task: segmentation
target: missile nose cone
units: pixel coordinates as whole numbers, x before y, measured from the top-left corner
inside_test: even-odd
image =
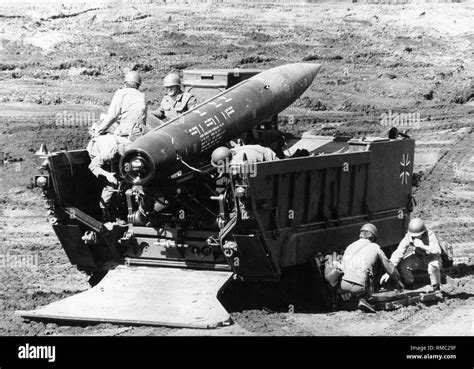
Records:
[[[311,79],[311,80],[315,80],[314,79],[320,70],[321,68],[321,64],[303,63],[299,63],[298,66],[299,68],[303,69],[304,74],[308,75]]]
[[[305,63],[295,63],[293,64],[289,64],[273,68],[263,72],[251,78],[267,84],[276,91],[280,91],[288,85],[299,86],[298,96],[300,94],[309,87],[315,78],[321,67],[321,64]]]
[[[321,64],[305,63],[294,63],[273,68],[263,72],[251,78],[263,81],[268,80],[275,80],[276,77],[278,82],[282,82],[280,78],[285,78],[289,81],[287,82],[296,83],[301,79],[310,78],[312,82],[321,68]]]
[[[276,67],[261,73],[251,78],[250,80],[255,80],[265,84],[265,89],[273,94],[273,100],[272,104],[274,108],[274,115],[287,107],[292,103],[305,91],[310,87],[321,67],[321,64],[305,63],[293,63]]]

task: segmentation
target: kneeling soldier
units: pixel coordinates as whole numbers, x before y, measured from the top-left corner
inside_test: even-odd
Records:
[[[428,272],[433,290],[440,290],[441,278],[440,272],[441,262],[441,248],[435,235],[432,231],[427,229],[423,221],[419,218],[414,218],[409,222],[407,233],[391,256],[390,261],[399,268],[403,283],[405,283],[408,289],[413,289],[415,280],[413,273],[416,270],[422,270]],[[389,275],[384,275],[381,280],[381,284],[385,282],[389,279]]]
[[[375,312],[371,304],[365,299],[373,294],[374,275],[378,267],[382,265],[385,271],[390,275],[399,283],[400,278],[396,268],[388,259],[377,243],[375,243],[377,236],[377,228],[372,223],[365,223],[360,230],[360,239],[354,242],[347,247],[344,253],[342,261],[342,266],[343,274],[340,286],[341,290],[346,293],[350,293],[360,298],[358,307],[365,312]]]

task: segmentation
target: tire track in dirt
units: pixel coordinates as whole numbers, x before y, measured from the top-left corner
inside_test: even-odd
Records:
[[[443,152],[437,160],[424,174],[419,187],[414,189],[414,195],[418,204],[413,212],[413,216],[419,216],[427,221],[436,233],[440,241],[448,243],[452,248],[455,256],[470,257],[469,265],[474,261],[474,244],[472,238],[474,219],[474,176],[472,175],[474,164],[472,148],[474,144],[473,136],[469,129],[462,129],[456,132],[444,134],[445,138],[450,138],[457,135],[457,139],[450,145],[442,148]]]

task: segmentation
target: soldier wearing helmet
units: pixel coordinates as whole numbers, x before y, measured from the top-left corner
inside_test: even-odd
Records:
[[[213,165],[219,168],[225,168],[229,167],[231,170],[230,172],[235,174],[239,173],[239,167],[252,165],[259,162],[279,160],[274,151],[269,148],[259,145],[237,145],[230,149],[226,147],[219,147],[213,151],[211,159]]]
[[[258,145],[239,145],[230,149],[224,146],[216,148],[211,155],[211,164],[216,167],[219,174],[222,175],[225,173],[235,176],[247,175],[251,177],[255,177],[257,169],[256,164],[259,162],[278,160],[276,154],[269,148]],[[242,221],[252,217],[252,207],[249,198],[236,195],[237,199],[237,203],[240,210],[240,214]],[[242,178],[236,178],[236,184],[242,184]]]
[[[104,222],[115,221],[117,216],[117,196],[118,180],[115,174],[118,168],[118,162],[126,147],[131,142],[125,137],[121,137],[109,134],[93,137],[89,142],[86,149],[88,151],[91,161],[89,165],[89,170],[99,179],[99,183],[103,186],[100,203],[99,205],[102,213],[102,219]]]
[[[232,159],[232,155],[231,150],[224,146],[215,149],[212,153],[211,158],[211,162],[213,166],[218,167],[222,167],[229,164],[230,160]]]
[[[408,231],[392,255],[390,259],[395,266],[398,266],[402,279],[409,289],[413,289],[415,280],[413,273],[416,270],[422,270],[428,272],[433,290],[440,290],[441,278],[440,272],[441,262],[441,249],[438,241],[434,233],[426,227],[423,221],[419,218],[412,218],[408,225]],[[389,280],[389,275],[384,275],[380,281],[384,283]]]
[[[351,294],[359,297],[359,308],[366,312],[376,312],[366,298],[373,294],[374,276],[381,274],[380,266],[396,280],[399,281],[399,275],[395,266],[390,262],[376,242],[378,232],[376,226],[370,223],[365,223],[360,230],[359,239],[348,246],[344,252],[342,263],[342,271],[343,273],[340,288],[342,292]]]
[[[171,119],[191,109],[197,105],[197,100],[193,95],[187,92],[183,92],[181,89],[181,82],[177,73],[170,73],[163,79],[163,85],[167,91],[167,95],[165,95],[158,110],[150,112],[159,119]]]
[[[139,88],[141,84],[141,76],[135,71],[128,72],[124,79],[124,87],[117,90],[114,95],[107,114],[100,124],[95,133],[99,135],[105,134],[114,123],[118,123],[118,127],[114,130],[114,135],[134,141],[136,138],[144,133],[146,121],[146,103],[144,93],[140,92]]]

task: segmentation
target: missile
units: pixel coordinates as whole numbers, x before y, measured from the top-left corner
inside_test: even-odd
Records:
[[[153,179],[157,175],[165,175],[171,173],[180,161],[188,162],[207,152],[236,138],[288,107],[311,85],[320,68],[320,64],[302,63],[296,63],[276,67],[262,72],[222,92],[163,125],[152,130],[129,145],[120,162],[120,172],[128,182],[135,184],[145,184]]]

